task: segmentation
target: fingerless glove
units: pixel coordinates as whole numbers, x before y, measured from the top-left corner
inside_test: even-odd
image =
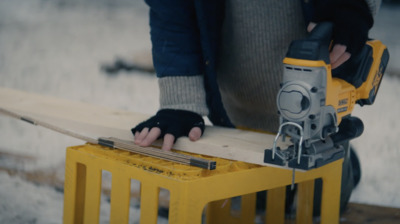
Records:
[[[330,21],[334,23],[333,38],[333,44],[341,44],[347,46],[346,51],[353,55],[358,53],[361,50],[368,38],[368,33],[373,24],[373,18],[368,5],[365,0],[314,0],[314,13],[312,21],[316,23],[324,21]]]
[[[154,127],[160,128],[161,132],[160,138],[164,137],[164,135],[168,133],[173,135],[176,139],[182,136],[188,136],[190,130],[194,127],[199,127],[203,134],[205,126],[203,118],[198,114],[190,111],[170,109],[163,109],[158,111],[156,115],[145,121],[139,124],[131,130],[134,136],[137,131],[141,131],[146,127],[150,129]]]

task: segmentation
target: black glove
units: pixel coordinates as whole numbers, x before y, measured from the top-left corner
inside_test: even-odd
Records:
[[[347,46],[346,51],[352,55],[357,54],[361,50],[368,38],[368,32],[373,24],[373,18],[368,5],[365,0],[314,0],[314,13],[312,21],[316,23],[324,21],[330,21],[334,23],[333,38],[333,44],[341,44]]]
[[[168,133],[173,135],[176,139],[182,136],[188,136],[190,130],[194,127],[199,127],[203,134],[205,126],[203,118],[198,114],[190,111],[169,109],[163,109],[158,111],[156,115],[145,121],[139,124],[131,130],[134,136],[137,131],[141,132],[146,127],[150,129],[154,127],[160,128],[161,132],[160,138],[164,137],[164,135]]]

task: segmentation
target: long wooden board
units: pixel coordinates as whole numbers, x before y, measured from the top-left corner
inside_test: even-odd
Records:
[[[65,129],[91,137],[97,138],[102,137],[113,137],[124,140],[133,141],[133,136],[129,129],[150,116],[148,115],[127,111],[113,109],[90,104],[30,93],[12,89],[0,88],[0,107],[20,114],[26,116],[40,120]],[[174,146],[174,149],[211,156],[263,165],[264,149],[272,147],[275,136],[271,135],[235,129],[212,126],[207,126],[204,134],[202,138],[196,142],[192,142],[187,138],[180,138]],[[154,145],[159,146],[163,143],[159,139]]]

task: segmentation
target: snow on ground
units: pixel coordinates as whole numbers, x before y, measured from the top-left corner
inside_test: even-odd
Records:
[[[45,186],[38,186],[16,177],[11,177],[6,173],[0,171],[0,223],[61,223],[62,212],[63,204],[62,205],[63,198],[63,194],[54,190],[55,189]]]
[[[362,171],[362,176],[360,184],[355,190],[351,197],[351,201],[355,202],[396,207],[400,207],[400,194],[399,190],[400,184],[400,175],[398,172],[400,169],[400,148],[399,144],[400,130],[400,122],[399,118],[400,104],[397,100],[400,95],[400,78],[388,76],[383,79],[375,104],[372,106],[357,107],[353,114],[361,119],[364,124],[364,134],[360,137],[352,142],[361,161]]]
[[[149,31],[147,17],[147,6],[140,0],[51,0],[1,0],[0,5],[0,86],[19,89],[112,107],[151,114],[157,109],[158,91],[155,75],[137,72],[131,73],[121,73],[114,77],[103,74],[100,70],[100,65],[105,62],[112,62],[117,56],[129,59],[134,58],[145,58],[150,52]],[[398,117],[400,106],[398,102],[400,79],[396,77],[385,75],[375,106],[357,108],[354,114],[362,119],[365,125],[365,133],[353,143],[361,159],[363,176],[361,183],[352,196],[351,201],[363,203],[400,207],[400,177],[397,171],[400,170],[400,156],[398,136],[400,136],[400,121]],[[63,193],[50,187],[35,184],[0,171],[0,223],[61,223]],[[61,166],[65,159],[65,147],[84,143],[82,141],[58,134],[45,129],[0,116],[0,150],[40,158],[30,163],[16,165],[18,170],[44,170],[54,169]],[[377,19],[376,24],[370,36],[380,39],[387,44],[392,55],[389,71],[393,74],[400,74],[400,50],[398,26],[400,22],[399,5],[383,7]],[[106,217],[109,212],[106,199],[101,214]],[[138,211],[131,208],[132,214]],[[64,179],[61,171],[59,178]]]
[[[47,186],[36,185],[26,181],[18,177],[11,177],[6,173],[0,171],[0,223],[9,224],[19,224],[28,223],[49,224],[62,223],[63,207],[63,193]],[[99,223],[104,224],[109,223],[110,211],[110,207],[109,198],[102,196],[101,198]],[[129,223],[139,224],[140,216],[140,209],[131,205],[129,213],[130,219]],[[159,217],[157,223],[162,224],[168,223],[167,219]]]
[[[105,75],[100,70],[100,64],[107,62],[113,62],[116,57],[132,58],[136,55],[150,54],[150,48],[149,31],[147,17],[147,6],[140,0],[132,1],[128,0],[108,1],[71,0],[67,1],[25,0],[1,0],[0,8],[0,86],[8,87],[45,94],[107,106],[114,108],[133,110],[149,114],[156,110],[158,105],[156,98],[158,94],[157,80],[153,75],[137,73],[129,74],[120,74],[115,77]],[[63,160],[64,146],[80,144],[83,142],[67,137],[61,136],[43,129],[38,130],[34,127],[2,117],[0,124],[6,132],[1,134],[2,147],[14,152],[28,153],[43,156],[43,160],[37,165],[43,167],[58,164]],[[28,151],[26,142],[31,142]],[[25,142],[19,139],[30,139]],[[62,150],[53,150],[58,148]]]

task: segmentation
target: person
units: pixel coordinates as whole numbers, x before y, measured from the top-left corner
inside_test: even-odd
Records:
[[[299,1],[287,0],[250,0],[246,1],[236,0],[145,0],[150,7],[150,22],[153,59],[160,91],[160,108],[156,115],[138,125],[132,129],[135,144],[142,146],[150,146],[156,139],[163,138],[162,150],[170,150],[178,137],[188,136],[190,140],[197,141],[205,130],[203,116],[207,116],[214,125],[239,128],[243,127],[276,133],[279,126],[279,117],[277,113],[276,96],[279,90],[282,74],[282,61],[289,45],[292,40],[304,38],[307,34],[318,22],[329,21],[333,22],[333,47],[330,53],[330,61],[333,69],[339,67],[360,50],[368,37],[368,32],[373,24],[373,17],[379,8],[380,0],[306,0]],[[350,154],[348,149],[343,168],[342,201],[346,205],[353,188]]]

